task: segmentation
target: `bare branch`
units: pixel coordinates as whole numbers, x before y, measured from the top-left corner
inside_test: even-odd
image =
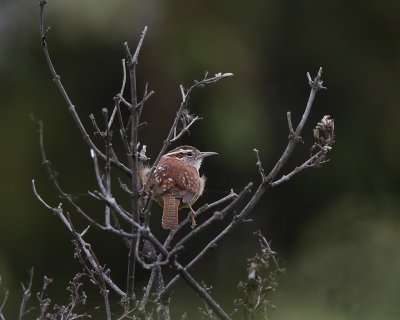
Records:
[[[294,135],[294,131],[291,118],[291,113],[289,110],[287,113],[287,117],[289,132],[289,139],[293,137]]]
[[[95,116],[92,114],[90,114],[89,117],[95,130],[95,134],[97,133],[100,137],[104,137],[104,133],[102,132],[97,124],[96,119],[95,121]]]
[[[57,73],[51,59],[48,49],[46,38],[46,33],[44,27],[44,9],[46,4],[46,0],[39,0],[40,16],[40,32],[41,44],[45,58],[54,81],[60,93],[67,105],[68,110],[71,114],[78,128],[81,133],[84,140],[88,145],[92,149],[103,159],[107,158],[97,147],[93,142],[90,137],[81,120],[77,112],[75,107],[67,93],[60,79],[60,77]],[[131,174],[131,171],[123,164],[114,159],[110,162],[114,165],[126,173]]]
[[[40,316],[36,319],[40,320],[55,319],[61,319],[70,320],[87,318],[91,318],[88,314],[84,313],[76,313],[76,309],[86,304],[87,297],[85,293],[82,289],[83,282],[82,284],[81,277],[85,274],[77,273],[73,278],[67,285],[68,299],[68,303],[62,305],[58,304],[54,304],[52,310],[49,312],[48,310],[52,302],[51,299],[45,297],[48,286],[52,283],[52,279],[45,277],[44,278],[43,284],[41,292],[37,292],[37,297],[39,302],[40,308]]]
[[[226,206],[223,210],[219,211],[215,211],[213,215],[207,220],[198,227],[194,229],[179,241],[177,243],[172,250],[172,251],[176,250],[180,250],[185,244],[187,242],[193,238],[212,224],[218,220],[222,220],[237,204],[250,190],[253,184],[249,183],[231,203]]]
[[[184,268],[187,270],[193,267],[200,259],[204,257],[207,252],[212,248],[216,246],[223,236],[227,234],[227,233],[221,233],[207,244],[205,248]],[[241,192],[235,199],[234,205],[233,202],[221,211],[221,215],[225,215],[225,213],[229,212],[238,201],[245,195],[249,192],[251,187],[252,187],[252,183],[249,183]],[[173,286],[179,278],[179,275],[177,275],[166,285],[164,291],[160,294],[160,298],[164,297],[165,295],[169,293]],[[192,236],[181,239],[179,245],[182,246],[186,242],[191,239]],[[215,215],[214,213],[213,217],[208,220],[209,222]],[[188,235],[193,233],[193,232]]]
[[[149,93],[148,90],[148,83],[146,83],[144,92],[142,100],[140,101],[138,105],[139,111],[139,119],[141,116],[141,114],[144,106],[147,101],[151,97],[156,93],[152,90]]]
[[[266,177],[264,169],[262,165],[261,160],[260,158],[258,149],[254,149],[252,150],[256,153],[256,157],[257,161],[256,164],[259,170],[260,176],[261,174],[262,182],[264,182],[266,181]]]
[[[213,310],[221,319],[230,320],[231,318],[220,306],[210,295],[195,279],[189,274],[185,268],[183,268],[175,259],[174,264],[177,270],[182,277],[200,296]]]
[[[125,296],[125,293],[112,281],[110,277],[103,272],[103,270],[99,270],[96,260],[88,249],[88,244],[85,242],[80,234],[74,230],[73,226],[63,213],[61,202],[58,207],[52,207],[46,203],[38,193],[33,179],[32,184],[33,191],[38,200],[49,210],[53,212],[64,224],[67,229],[76,239],[80,245],[88,260],[92,266],[97,272],[102,273],[104,280],[110,288],[111,288],[121,297]]]
[[[8,289],[7,291],[6,289],[4,292],[4,297],[2,303],[1,301],[0,310],[0,320],[5,320],[5,318],[3,314],[3,310],[8,299],[9,293]],[[1,274],[0,277],[0,286],[2,283],[1,278]]]
[[[335,142],[334,125],[334,121],[329,115],[325,115],[320,122],[317,123],[317,125],[313,131],[315,140],[315,142],[311,149],[311,157],[298,167],[297,167],[288,174],[283,176],[278,180],[270,183],[270,187],[276,187],[282,183],[287,181],[292,177],[298,173],[306,169],[311,168],[319,167],[324,163],[328,162],[327,154],[331,151],[333,146]],[[315,149],[320,150],[313,155]]]
[[[39,129],[39,142],[41,154],[42,162],[45,166],[49,177],[55,188],[62,199],[66,200],[69,204],[73,206],[76,211],[92,225],[96,226],[97,228],[101,230],[110,232],[123,237],[131,238],[132,236],[131,234],[126,232],[120,228],[116,230],[113,226],[106,227],[102,225],[92,218],[76,203],[71,195],[64,192],[59,183],[57,179],[56,174],[53,169],[50,162],[47,158],[45,153],[43,131],[43,125],[42,121],[38,121]]]
[[[194,216],[196,217],[201,214],[210,209],[221,204],[234,198],[238,197],[238,195],[231,190],[231,192],[226,196],[212,203],[204,205],[197,210],[196,211]],[[169,249],[170,243],[171,243],[173,239],[175,234],[176,234],[186,225],[191,221],[190,217],[189,216],[183,220],[178,226],[178,228],[174,231],[176,232],[170,232],[167,238],[164,243],[164,247]]]
[[[98,162],[96,153],[92,148],[90,151],[90,155],[93,161],[95,172],[95,174],[97,181],[98,186],[101,192],[106,198],[111,196],[107,193],[107,192],[104,185],[102,180]]]
[[[125,90],[126,82],[126,67],[125,63],[126,63],[125,59],[120,60],[122,61],[122,65],[123,75],[121,87],[120,94],[122,98],[123,95]]]
[[[137,94],[136,71],[136,66],[138,63],[138,57],[147,31],[147,27],[145,27],[142,33],[135,51],[134,55],[132,56],[129,48],[127,42],[124,43],[124,48],[127,58],[126,63],[129,69],[130,80],[131,98],[130,118],[131,122],[130,127],[130,137],[129,146],[130,152],[128,160],[129,160],[129,165],[131,172],[131,205],[133,222],[140,223],[139,218],[139,213],[140,209],[139,204],[139,185],[138,162],[138,152],[137,148],[138,144],[139,112]],[[128,260],[127,292],[133,297],[134,295],[135,281],[135,258],[138,254],[134,251],[136,247],[134,240],[132,238]],[[134,233],[134,227],[131,232]]]
[[[295,130],[293,136],[289,140],[288,144],[282,155],[266,178],[264,182],[265,184],[269,183],[274,180],[276,176],[281,170],[286,163],[293,151],[296,145],[300,138],[300,135],[307,120],[311,110],[315,97],[316,93],[321,89],[327,89],[321,85],[323,82],[321,78],[322,74],[322,68],[320,68],[316,77],[312,81],[308,72],[307,75],[311,89],[307,104],[304,112],[302,116],[301,120]]]
[[[185,91],[184,87],[180,84],[180,89],[182,97],[182,100],[173,123],[160,151],[149,172],[148,177],[147,183],[142,187],[142,191],[147,190],[150,181],[156,167],[159,161],[166,151],[172,142],[177,140],[176,137],[178,136],[180,137],[189,129],[187,125],[183,128],[184,131],[181,136],[180,132],[177,135],[177,127],[182,118],[185,108],[187,107],[190,94],[195,88],[203,87],[208,84],[214,83],[224,78],[233,76],[233,73],[219,73],[212,77],[208,78],[207,72],[204,77],[201,81],[194,81],[194,83],[189,89]],[[189,127],[196,121],[201,118],[195,119],[197,120],[192,120]]]
[[[121,102],[127,107],[130,109],[132,106],[122,95],[118,93],[115,98],[117,99]]]
[[[196,117],[192,119],[190,123],[183,128],[181,130],[178,134],[174,134],[174,136],[170,141],[171,143],[176,141],[182,137],[184,133],[188,131],[193,124],[197,121],[203,119],[197,116]]]
[[[104,137],[105,143],[106,162],[105,167],[105,183],[106,195],[109,196],[111,195],[111,160],[110,156],[112,149],[111,134],[108,125],[109,121],[108,114],[108,110],[104,107],[102,111],[104,116],[105,126],[106,128]],[[105,208],[105,225],[107,228],[111,226],[110,215],[110,207],[106,205]]]
[[[20,305],[19,314],[18,320],[21,320],[30,310],[28,309],[27,311],[26,308],[27,304],[31,296],[31,289],[33,280],[34,268],[32,267],[29,273],[30,275],[27,287],[22,283],[21,284],[23,292],[23,295],[22,300]]]
[[[45,315],[51,303],[51,301],[49,298],[45,298],[45,293],[47,289],[47,287],[51,284],[53,280],[44,276],[43,283],[43,285],[41,291],[37,293],[37,298],[39,302],[40,312],[40,316],[37,318],[40,320],[45,319]]]
[[[326,154],[331,151],[332,147],[326,146],[321,150],[317,152],[317,153],[307,160],[302,164],[294,169],[289,173],[285,175],[284,175],[279,179],[275,181],[270,183],[270,187],[275,187],[289,180],[294,176],[302,171],[306,169],[313,168],[317,166],[317,163],[321,163],[315,161],[320,158],[322,154]]]
[[[108,273],[108,270],[104,270],[104,266],[101,266],[94,252],[89,244],[87,244],[87,248],[90,252],[98,268],[94,269],[87,264],[86,260],[81,254],[82,251],[77,241],[74,241],[75,247],[76,247],[74,256],[77,258],[83,267],[91,281],[93,283],[97,285],[103,298],[105,307],[106,315],[106,320],[111,320],[111,314],[109,300],[109,290],[107,289],[105,280],[102,274]],[[97,270],[103,270],[99,273]],[[81,235],[82,238],[82,232]]]
[[[115,97],[120,101],[124,102],[125,101],[128,107],[131,107],[129,103],[123,98],[123,94],[125,90],[126,80],[126,72],[125,59],[122,59],[122,66],[123,74],[121,88],[119,94]],[[117,113],[117,106],[114,106],[114,108],[108,124],[108,130],[110,130],[113,123],[114,118],[116,113]]]

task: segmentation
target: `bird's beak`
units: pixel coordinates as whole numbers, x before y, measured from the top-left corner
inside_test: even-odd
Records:
[[[214,152],[200,152],[199,156],[198,157],[198,158],[202,158],[201,159],[209,156],[218,155],[218,153]]]

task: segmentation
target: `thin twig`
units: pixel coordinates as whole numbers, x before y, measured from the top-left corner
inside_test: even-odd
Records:
[[[243,197],[248,194],[253,184],[249,183],[232,202],[228,204],[225,208],[220,211],[216,211],[210,218],[189,233],[179,241],[178,241],[174,247],[171,251],[180,250],[180,248],[184,247],[185,243],[186,243],[215,222],[215,221],[224,219],[227,214],[232,211],[232,210]]]
[[[9,291],[7,290],[6,289],[5,293],[2,303],[0,306],[0,320],[5,320],[5,318],[3,314],[3,312],[2,312],[7,300],[9,295]]]
[[[284,175],[279,179],[275,181],[270,183],[270,187],[275,187],[289,180],[294,176],[302,171],[306,169],[312,168],[316,166],[321,163],[315,162],[313,162],[323,154],[325,154],[329,152],[332,148],[328,146],[324,146],[323,149],[319,151],[310,158],[307,160],[302,164],[294,169],[289,173],[285,175]]]
[[[204,204],[201,208],[197,209],[194,215],[196,217],[201,214],[210,209],[221,204],[234,198],[238,197],[238,195],[231,190],[231,192],[226,196],[214,202],[209,204]],[[172,241],[175,235],[186,225],[191,221],[190,217],[189,216],[180,222],[177,228],[174,232],[170,232],[164,243],[164,248],[169,248],[170,244]]]
[[[184,267],[182,267],[175,259],[174,264],[174,265],[177,270],[182,277],[200,296],[213,310],[221,319],[230,320],[231,318],[220,306],[202,286],[190,275]]]
[[[44,275],[43,281],[43,285],[41,291],[37,293],[37,298],[39,302],[40,316],[39,314],[38,320],[42,320],[45,319],[45,315],[48,309],[51,304],[51,300],[50,299],[45,297],[45,293],[47,289],[47,287],[51,284],[53,280],[52,279],[45,276]]]
[[[322,86],[323,82],[321,78],[322,76],[322,68],[320,68],[316,77],[312,80],[308,72],[307,75],[311,89],[307,104],[305,110],[299,123],[294,132],[293,136],[289,140],[287,146],[282,155],[266,178],[264,182],[265,184],[269,183],[274,180],[276,176],[282,168],[286,163],[293,151],[296,145],[300,139],[300,135],[302,131],[310,113],[316,94],[320,89],[327,89]]]
[[[52,182],[55,188],[61,197],[63,199],[73,206],[76,211],[85,219],[92,225],[96,226],[98,229],[116,234],[116,235],[124,237],[130,238],[133,236],[129,233],[127,233],[123,230],[121,228],[117,229],[111,226],[107,228],[93,219],[76,203],[71,195],[64,192],[59,183],[57,179],[56,174],[53,169],[50,162],[47,158],[45,153],[43,131],[43,125],[42,121],[38,121],[39,129],[39,145],[41,153],[42,163],[44,164],[51,182]]]
[[[268,249],[268,252],[271,256],[275,266],[277,269],[281,269],[281,267],[280,267],[277,259],[276,258],[276,252],[275,252],[271,249],[270,244],[262,234],[259,229],[254,234],[258,237],[260,242]]]
[[[185,266],[185,269],[188,270],[194,266],[201,258],[203,258],[208,251],[216,246],[216,245],[226,233],[221,233],[207,244],[205,248],[199,253],[198,253],[196,257],[190,261],[190,263]],[[172,286],[176,283],[180,276],[176,275],[165,287],[164,291],[160,294],[159,298],[163,298],[169,293],[172,288]],[[239,200],[240,199],[249,192],[252,186],[252,183],[249,183],[239,194],[235,199],[235,200]],[[233,208],[232,203],[222,210],[225,212],[229,212],[229,210]],[[181,241],[181,245],[190,239],[191,237],[189,238],[183,239],[181,239],[186,241],[182,242]]]
[[[151,90],[152,91],[148,92],[148,83],[146,83],[144,92],[142,100],[140,101],[138,105],[139,111],[139,119],[141,116],[141,114],[145,104],[150,98],[151,97],[155,94],[155,91]]]
[[[130,104],[123,98],[123,94],[125,90],[126,80],[126,72],[125,59],[122,59],[122,68],[123,72],[121,88],[119,94],[117,94],[116,98],[120,100],[118,101],[125,101],[128,105],[129,108],[130,106]],[[108,125],[108,130],[110,130],[116,113],[117,113],[117,106],[115,105],[111,116]]]
[[[39,201],[49,210],[53,212],[63,223],[67,229],[76,239],[79,243],[89,262],[96,271],[103,274],[102,275],[108,286],[113,289],[113,291],[121,297],[125,297],[125,294],[112,280],[109,276],[105,274],[103,270],[99,270],[95,259],[87,248],[88,244],[84,241],[82,237],[79,233],[75,231],[72,225],[68,219],[64,216],[62,206],[60,203],[58,207],[53,207],[46,203],[41,196],[37,192],[34,180],[32,180],[32,186],[34,194]]]
[[[265,182],[266,180],[265,172],[261,162],[261,160],[260,158],[258,149],[254,149],[252,150],[256,153],[256,157],[257,161],[256,164],[259,170],[259,172],[261,176],[262,181]]]
[[[92,114],[90,114],[89,117],[92,123],[95,130],[95,135],[96,133],[101,137],[105,136],[104,135],[104,133],[102,132],[97,124],[96,119],[95,121],[95,116]]]
[[[29,300],[31,296],[31,289],[33,281],[34,268],[32,267],[30,270],[29,275],[30,273],[29,280],[27,287],[22,283],[21,286],[22,286],[23,294],[22,300],[20,305],[19,314],[18,320],[20,320],[30,311],[25,309]]]
[[[289,110],[287,113],[287,117],[289,132],[289,139],[294,136],[294,131],[291,118],[291,113]]]
[[[100,192],[96,193],[88,193],[105,201],[107,205],[111,207],[115,212],[133,227],[141,227],[138,223],[131,218],[131,215],[118,205],[115,199],[111,194],[107,194],[106,189],[102,181],[100,172],[96,153],[92,149],[90,153],[93,161],[95,172],[96,177]]]
[[[176,141],[182,137],[184,133],[186,133],[195,122],[202,119],[202,118],[199,117],[197,115],[196,117],[192,119],[190,123],[183,128],[181,130],[177,135],[173,135],[175,136],[170,140],[171,143]]]
[[[82,258],[81,252],[81,248],[79,244],[75,241],[74,241],[76,248],[75,255],[79,260],[83,267],[86,271],[86,273],[90,278],[93,283],[97,284],[100,290],[100,293],[103,297],[106,314],[106,319],[111,320],[111,313],[109,301],[109,292],[106,285],[106,281],[103,275],[105,274],[104,267],[100,265],[97,257],[91,247],[90,244],[86,243],[86,248],[90,253],[96,265],[96,268],[92,268],[86,264],[86,259]],[[80,236],[83,237],[83,233],[81,233]],[[99,269],[103,272],[98,272]]]
[[[156,275],[156,270],[157,266],[153,267],[147,284],[145,287],[145,290],[141,300],[140,301],[139,307],[140,309],[144,309],[147,303],[151,292],[153,288],[153,285],[155,281]],[[157,267],[160,268],[160,266]]]
[[[81,120],[77,112],[75,107],[66,91],[60,79],[60,77],[57,73],[51,59],[48,49],[46,38],[47,32],[44,28],[44,9],[46,4],[46,0],[39,0],[39,5],[40,11],[39,15],[40,19],[40,34],[41,44],[46,61],[53,78],[53,80],[60,93],[67,105],[68,110],[71,114],[78,128],[81,133],[84,140],[90,148],[95,150],[95,151],[101,158],[105,160],[106,156],[101,152],[93,142],[90,137]],[[111,163],[126,173],[131,174],[131,171],[125,165],[118,161],[112,159]]]
[[[5,289],[4,296],[3,300],[0,306],[0,320],[5,320],[5,318],[3,314],[3,310],[6,303],[8,299],[9,295],[9,291]],[[1,275],[0,277],[0,285],[1,283]]]
[[[111,195],[111,160],[110,155],[112,147],[111,136],[111,135],[108,124],[109,123],[108,112],[108,111],[105,107],[102,111],[103,113],[105,124],[106,129],[105,130],[105,137],[104,135],[105,145],[106,162],[105,167],[105,186],[106,194],[107,196]],[[110,208],[107,204],[105,207],[105,225],[108,229],[111,225],[110,214]]]

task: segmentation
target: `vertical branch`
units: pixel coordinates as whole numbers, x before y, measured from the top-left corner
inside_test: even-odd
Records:
[[[112,149],[111,140],[111,134],[109,128],[109,123],[108,110],[104,107],[102,111],[104,117],[106,130],[104,139],[105,141],[105,153],[106,157],[105,172],[105,183],[106,195],[110,197],[111,191],[111,171],[110,154]],[[110,208],[107,204],[105,207],[105,224],[106,228],[110,228]]]
[[[23,294],[22,300],[20,305],[19,314],[18,320],[21,320],[23,316],[25,316],[29,311],[26,310],[26,307],[31,295],[31,290],[33,279],[34,270],[33,267],[32,267],[29,273],[30,273],[30,275],[28,285],[26,288],[24,284],[22,284]]]
[[[127,43],[124,43],[124,47],[126,54],[126,63],[129,69],[130,83],[131,94],[130,117],[131,125],[129,149],[129,163],[131,171],[131,197],[132,217],[135,223],[140,223],[139,209],[139,186],[138,163],[138,140],[139,118],[139,111],[137,99],[136,67],[138,63],[138,56],[143,43],[143,41],[147,31],[147,27],[145,27],[142,33],[134,55],[132,56]],[[134,298],[135,278],[135,263],[136,265],[135,257],[137,256],[135,243],[135,239],[132,238],[128,260],[127,289],[127,294]],[[132,234],[135,231],[133,227]]]
[[[128,46],[125,41],[124,46],[127,57],[126,63],[129,69],[131,95],[130,118],[131,122],[130,143],[130,149],[131,165],[132,175],[131,179],[132,187],[132,198],[133,202],[132,215],[136,222],[139,222],[139,188],[138,165],[138,149],[137,151],[138,143],[139,115],[137,92],[136,73],[136,66],[138,63],[138,56],[145,36],[148,28],[146,26],[143,31],[133,57],[131,54]]]

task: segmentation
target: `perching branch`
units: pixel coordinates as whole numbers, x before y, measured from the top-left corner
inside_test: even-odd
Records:
[[[196,217],[201,214],[203,214],[208,210],[213,208],[214,207],[224,203],[232,199],[239,198],[242,196],[240,194],[239,196],[231,190],[231,192],[226,196],[210,204],[206,204],[201,207],[197,210],[196,211],[194,215]],[[167,238],[164,243],[164,247],[169,248],[171,243],[174,238],[174,237],[182,228],[188,224],[191,220],[189,216],[179,223],[178,227],[174,232],[170,232]],[[215,216],[219,218],[221,217],[221,213],[216,213]]]
[[[235,199],[223,209],[220,211],[215,211],[213,215],[207,220],[199,226],[193,230],[185,236],[179,241],[177,243],[172,250],[177,249],[184,246],[186,243],[210,226],[216,221],[224,219],[226,215],[232,211],[235,207],[249,191],[252,186],[252,183],[249,183]]]
[[[188,270],[191,268],[202,258],[203,258],[208,251],[216,246],[217,244],[226,233],[221,233],[207,244],[203,250],[197,254],[197,256],[190,261],[183,269]],[[159,298],[162,299],[169,294],[174,284],[176,283],[180,276],[176,275],[165,287],[165,289],[160,293]],[[247,194],[249,193],[251,186],[252,188],[252,183],[249,183],[241,192],[236,198],[235,200],[239,201],[241,199]],[[222,217],[236,205],[232,203],[222,210],[225,212],[214,213],[211,219],[216,216]],[[192,237],[181,240],[180,245],[191,239]],[[179,247],[177,244],[175,247]]]
[[[189,117],[190,121],[189,123],[185,122],[189,115],[184,113],[188,105],[190,95],[193,90],[197,88],[201,88],[208,84],[215,83],[224,78],[233,76],[233,73],[220,73],[216,74],[212,77],[208,78],[208,73],[206,73],[204,77],[201,81],[195,81],[193,85],[186,90],[184,88],[181,84],[180,88],[182,97],[182,100],[178,109],[176,116],[168,134],[158,155],[152,166],[148,175],[148,183],[144,186],[143,186],[142,190],[146,190],[156,167],[158,163],[161,158],[165,153],[170,144],[180,138],[193,124],[195,122],[201,118],[195,117],[193,118]],[[178,127],[179,123],[182,123],[183,127],[179,130]]]
[[[331,150],[334,141],[332,136],[332,141],[330,145],[326,145],[312,157],[306,161],[300,166],[279,180],[266,184],[269,179],[276,176],[283,166],[293,151],[296,143],[304,126],[310,112],[313,100],[314,100],[315,94],[319,87],[314,84],[318,83],[322,88],[321,72],[321,68],[315,81],[310,83],[311,87],[310,97],[301,121],[292,137],[290,137],[289,143],[281,157],[270,174],[266,178],[259,155],[258,150],[255,150],[257,159],[257,164],[262,180],[255,193],[245,206],[232,220],[225,229],[208,244],[199,255],[188,264],[185,269],[192,267],[205,253],[208,250],[216,245],[223,237],[229,233],[238,225],[243,222],[259,201],[268,187],[274,187],[288,180],[296,174],[307,168],[315,166],[316,164],[315,160],[320,158],[322,154],[326,155]],[[162,298],[167,294],[168,294],[172,287],[179,277],[177,276],[166,285],[165,289],[159,297]],[[178,243],[180,245],[192,237],[191,235],[196,233],[192,231],[188,236]]]

